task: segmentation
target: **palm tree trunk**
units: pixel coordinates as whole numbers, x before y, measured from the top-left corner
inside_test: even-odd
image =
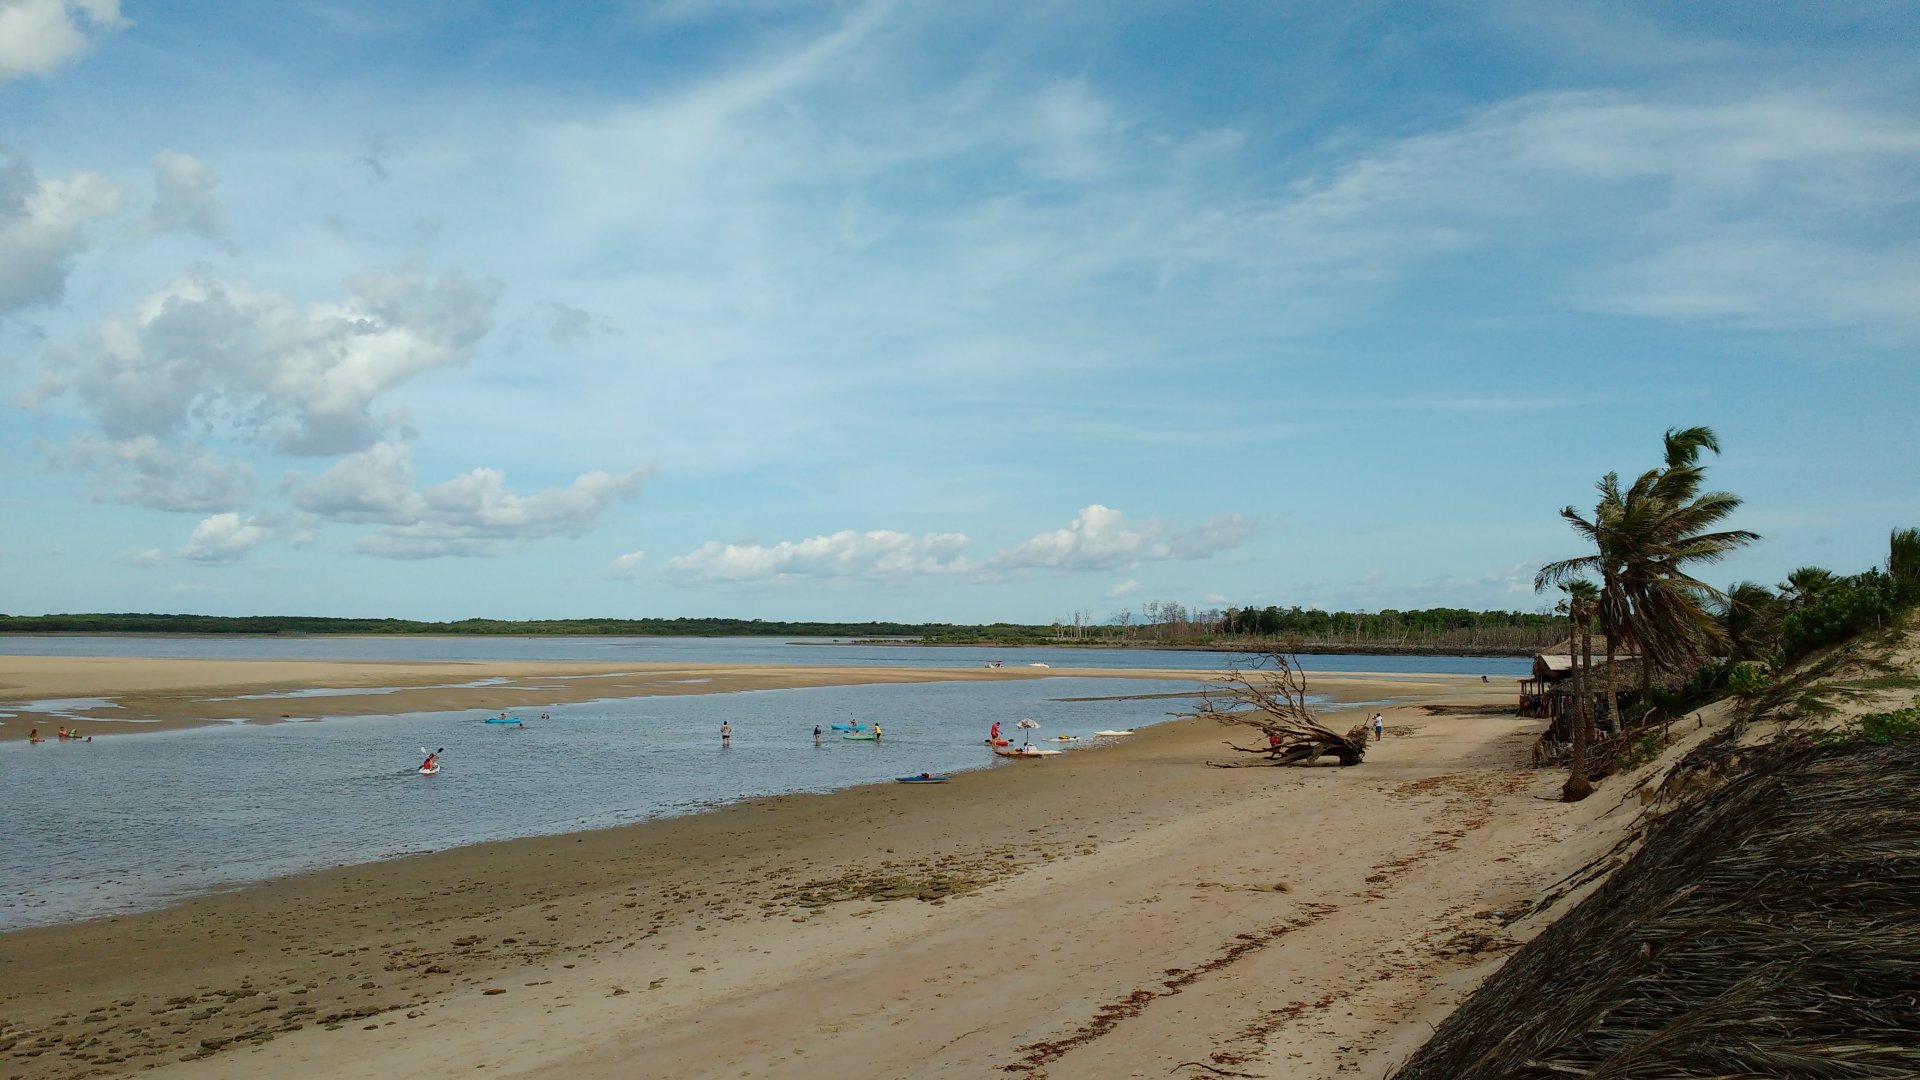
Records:
[[[1569,776],[1563,788],[1563,801],[1570,802],[1580,801],[1592,793],[1594,787],[1587,776],[1589,748],[1593,735],[1593,724],[1587,717],[1590,703],[1583,701],[1575,722],[1573,743],[1570,759]],[[1610,709],[1614,696],[1616,670],[1614,661],[1616,636],[1609,634],[1607,640],[1607,700]],[[1590,643],[1587,648],[1590,664]]]

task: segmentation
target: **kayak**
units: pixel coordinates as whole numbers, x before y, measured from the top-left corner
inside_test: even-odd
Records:
[[[1010,740],[1004,739],[990,739],[986,741],[991,745],[997,747],[1003,747],[1011,745]]]
[[[877,741],[879,736],[871,733],[859,733],[849,732],[842,735],[842,739],[857,741]]]
[[[856,732],[865,730],[865,725],[857,723],[848,724],[838,723],[834,723],[829,725],[832,730],[843,731],[851,731]]]
[[[422,775],[436,775],[440,770],[440,766],[436,764],[430,767],[422,766],[417,771]]]
[[[918,775],[897,777],[895,782],[906,783],[945,783],[949,781],[949,777],[934,775]]]
[[[514,717],[506,718],[488,718],[483,722],[487,724],[518,724],[523,722],[520,718]]]
[[[1105,737],[1131,736],[1135,733],[1132,729],[1127,730],[1103,730],[1094,732],[1094,736]]]
[[[1079,737],[1075,736],[1062,734],[1053,737],[1054,740],[1063,742],[1068,741],[1077,741]]]
[[[1016,749],[994,749],[996,756],[1019,758],[1037,758],[1063,755],[1063,751],[1043,749],[1032,747],[1024,747]]]

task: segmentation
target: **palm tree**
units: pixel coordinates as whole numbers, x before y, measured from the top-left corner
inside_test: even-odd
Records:
[[[1717,562],[1736,549],[1760,538],[1746,530],[1708,531],[1732,513],[1742,501],[1727,492],[1700,493],[1705,471],[1697,462],[1700,449],[1718,449],[1710,428],[1688,428],[1666,434],[1667,466],[1646,471],[1623,491],[1617,473],[1608,473],[1597,486],[1601,495],[1590,520],[1568,505],[1560,515],[1593,546],[1593,553],[1545,565],[1536,576],[1536,590],[1590,576],[1600,578],[1595,612],[1605,638],[1607,669],[1605,702],[1611,711],[1617,704],[1616,654],[1619,641],[1632,640],[1642,663],[1642,691],[1650,689],[1653,665],[1671,669],[1700,658],[1726,639],[1705,605],[1723,598],[1719,591],[1688,573],[1693,564]],[[1572,802],[1592,792],[1583,774],[1571,775],[1562,796]]]
[[[1569,648],[1572,672],[1574,710],[1570,719],[1571,736],[1570,775],[1585,777],[1587,771],[1587,757],[1592,736],[1591,695],[1588,689],[1592,657],[1592,626],[1599,599],[1599,589],[1591,581],[1581,578],[1568,581],[1561,586],[1568,596],[1556,607],[1568,614],[1570,627]]]
[[[1756,582],[1742,581],[1728,588],[1723,595],[1724,599],[1716,606],[1716,617],[1728,643],[1730,654],[1735,660],[1755,660],[1769,654],[1777,642],[1780,600],[1773,591]]]
[[[1920,600],[1920,527],[1892,531],[1886,570],[1900,592],[1902,601],[1909,603]]]
[[[1804,566],[1793,570],[1777,588],[1782,598],[1790,608],[1797,609],[1806,607],[1816,603],[1840,584],[1840,580],[1832,571],[1816,566]]]

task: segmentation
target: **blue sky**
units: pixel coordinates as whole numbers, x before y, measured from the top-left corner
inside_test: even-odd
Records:
[[[1590,504],[1599,476],[1654,466],[1667,427],[1710,424],[1724,445],[1709,479],[1748,500],[1736,522],[1767,538],[1710,575],[1771,581],[1808,562],[1851,572],[1879,561],[1890,529],[1920,522],[1920,59],[1911,4],[1552,4],[824,3],[712,0],[580,4],[0,0],[0,575],[0,609],[471,617],[673,616],[1043,622],[1144,604],[1539,608],[1532,570],[1580,551],[1555,511]]]

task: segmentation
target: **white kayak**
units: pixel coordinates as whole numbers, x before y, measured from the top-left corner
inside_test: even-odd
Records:
[[[436,764],[430,767],[426,766],[419,767],[418,772],[422,775],[436,775],[440,770],[440,766]]]
[[[1134,730],[1129,729],[1127,730],[1104,730],[1093,732],[1094,735],[1100,737],[1110,737],[1129,736],[1135,734]]]

